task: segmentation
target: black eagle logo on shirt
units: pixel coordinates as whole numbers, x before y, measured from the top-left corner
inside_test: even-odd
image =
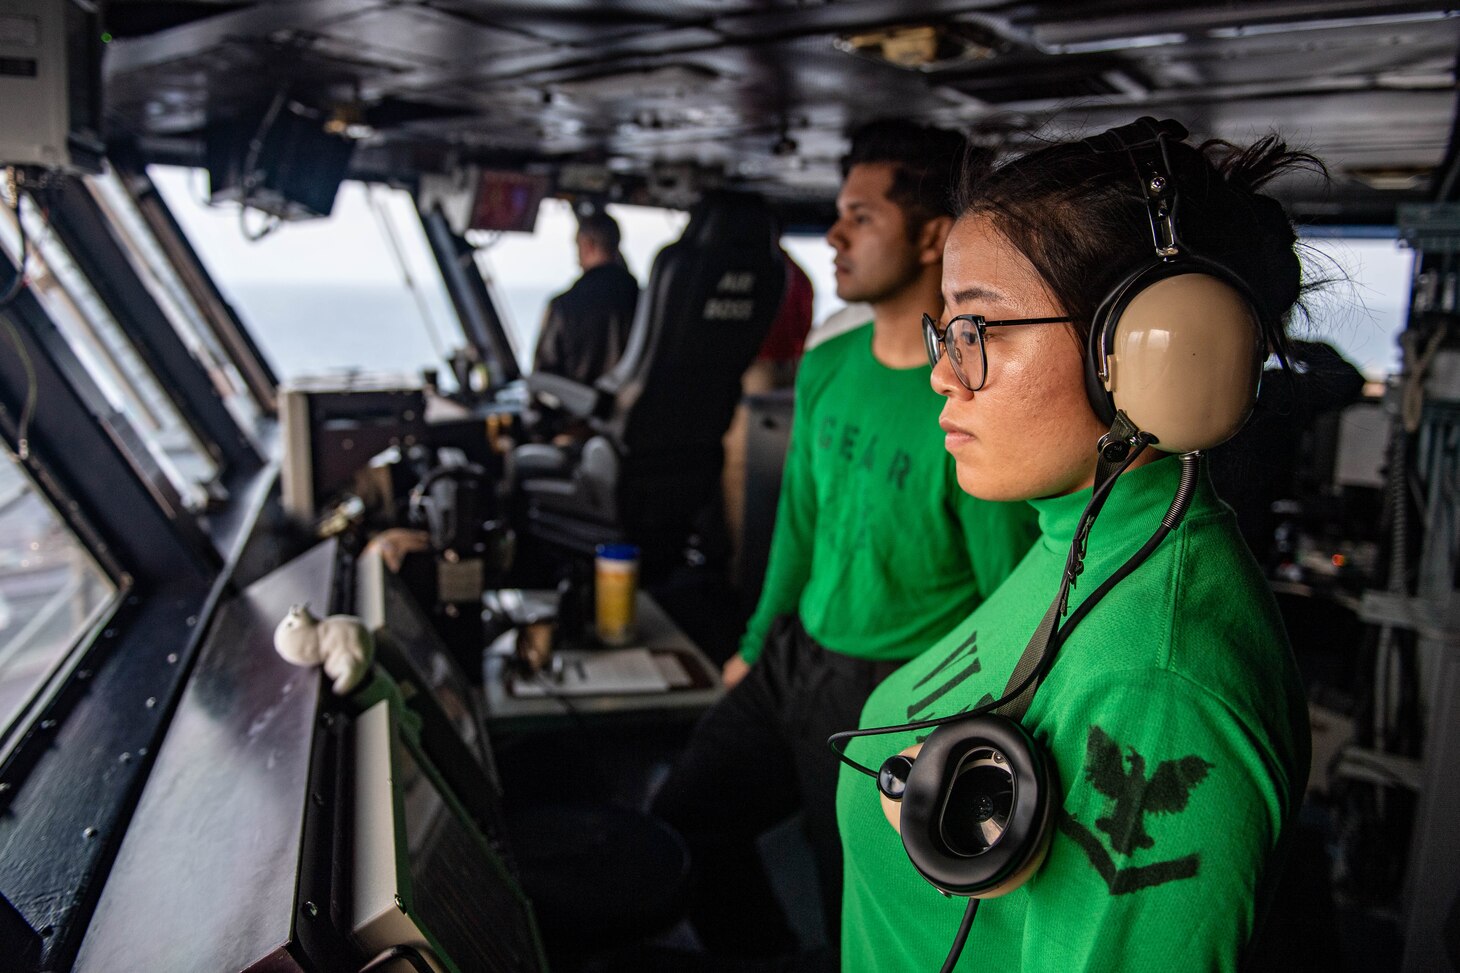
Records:
[[[1109,815],[1095,819],[1096,827],[1109,836],[1112,850],[1127,856],[1153,846],[1155,842],[1143,828],[1143,817],[1149,813],[1164,814],[1178,812],[1187,807],[1191,793],[1207,776],[1213,765],[1195,754],[1160,762],[1148,779],[1145,758],[1131,747],[1123,756],[1120,746],[1099,727],[1091,725],[1088,737],[1085,776],[1098,792],[1114,800],[1114,806]]]
[[[1098,726],[1089,726],[1084,776],[1098,793],[1115,801],[1108,814],[1096,819],[1095,828],[1109,836],[1110,849],[1127,857],[1156,843],[1143,827],[1145,814],[1171,814],[1187,809],[1193,791],[1216,766],[1196,754],[1159,762],[1150,777],[1146,776],[1147,759],[1131,747],[1123,753],[1121,746]],[[1192,853],[1147,864],[1118,867],[1098,835],[1065,810],[1059,821],[1059,829],[1080,847],[1113,895],[1123,895],[1197,875],[1199,868],[1199,855]]]

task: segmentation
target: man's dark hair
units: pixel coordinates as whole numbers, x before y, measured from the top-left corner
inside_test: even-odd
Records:
[[[578,233],[611,254],[615,254],[619,251],[621,239],[620,229],[616,221],[604,211],[595,211],[579,218]]]
[[[927,221],[938,216],[955,216],[954,191],[966,168],[973,164],[985,169],[992,163],[992,153],[972,147],[961,133],[899,120],[883,120],[864,125],[852,134],[850,151],[841,161],[843,179],[854,165],[884,163],[893,166],[893,181],[887,197],[903,210],[907,218],[909,236],[913,238]]]

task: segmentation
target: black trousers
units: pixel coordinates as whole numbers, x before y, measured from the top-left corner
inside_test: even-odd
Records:
[[[831,733],[856,727],[865,699],[898,663],[875,663],[846,656],[815,643],[794,616],[783,616],[770,629],[762,654],[742,681],[703,716],[655,800],[653,811],[682,833],[691,849],[693,876],[689,916],[700,942],[711,952],[747,955],[777,955],[796,949],[796,940],[773,894],[756,847],[757,837],[800,809],[819,878],[828,943],[834,950],[839,944],[843,857],[834,812],[839,763],[825,741]]]

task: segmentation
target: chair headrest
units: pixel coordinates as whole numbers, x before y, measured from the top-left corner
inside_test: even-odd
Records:
[[[762,197],[748,193],[721,190],[706,193],[691,210],[689,221],[679,242],[698,247],[713,244],[718,246],[731,245],[769,246],[774,237],[775,225],[771,211]]]

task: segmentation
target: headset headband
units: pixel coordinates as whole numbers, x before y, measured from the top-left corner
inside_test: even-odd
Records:
[[[1160,121],[1146,115],[1132,123],[1082,140],[1096,153],[1125,152],[1130,160],[1147,209],[1156,256],[1163,260],[1170,260],[1184,251],[1177,229],[1176,215],[1179,201],[1177,182],[1171,175],[1173,170],[1167,151],[1167,140],[1181,141],[1188,137],[1189,131],[1178,122],[1169,119]]]
[[[1181,141],[1189,136],[1188,129],[1173,119],[1157,120],[1149,116],[1143,116],[1135,121],[1081,140],[1097,154],[1116,152],[1132,152],[1155,145],[1165,139]]]
[[[1149,116],[1143,116],[1135,121],[1081,140],[1096,154],[1123,152],[1128,154],[1136,171],[1142,196],[1147,206],[1156,256],[1165,262],[1186,251],[1179,237],[1176,218],[1179,196],[1166,146],[1167,140],[1182,141],[1189,137],[1189,129],[1173,119],[1158,120]],[[1282,329],[1258,314],[1259,328],[1285,374],[1291,372],[1287,351],[1287,341]],[[1259,307],[1247,283],[1228,269],[1228,273],[1246,291],[1255,311]],[[1155,154],[1153,148],[1159,153],[1159,165]]]

